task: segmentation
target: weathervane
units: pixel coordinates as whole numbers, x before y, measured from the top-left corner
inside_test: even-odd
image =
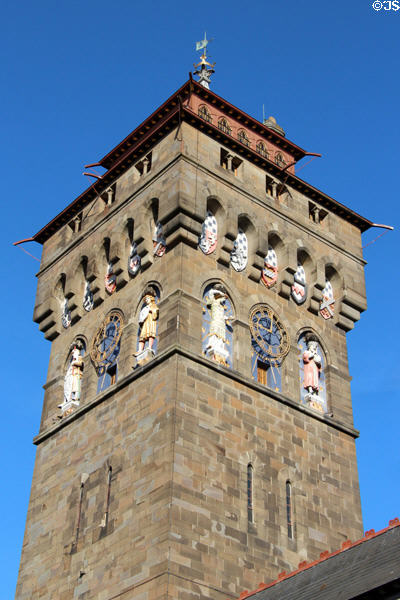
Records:
[[[211,80],[211,76],[214,71],[213,67],[215,66],[215,63],[212,64],[206,61],[207,57],[206,52],[207,46],[213,39],[207,40],[205,31],[204,39],[202,41],[196,42],[196,51],[204,50],[204,51],[200,58],[201,59],[199,63],[193,65],[196,69],[194,74],[199,76],[199,83],[208,89]]]

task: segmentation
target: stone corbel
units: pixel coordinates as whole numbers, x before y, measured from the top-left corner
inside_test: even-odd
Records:
[[[367,307],[366,298],[354,290],[347,288],[345,288],[343,295],[338,302],[337,319],[337,326],[346,331],[353,329],[355,322],[359,320],[362,312],[366,310]]]
[[[134,240],[137,245],[137,252],[141,259],[141,270],[144,270],[151,266],[153,262],[153,239],[152,241],[153,234],[150,235],[148,232],[148,225],[142,222],[134,228]]]
[[[33,321],[39,324],[39,330],[43,332],[46,339],[53,341],[61,332],[62,325],[61,324],[61,310],[59,301],[55,297],[51,297],[34,307]]]
[[[249,268],[248,275],[249,279],[258,283],[260,281],[261,277],[262,270],[264,266],[264,259],[268,250],[268,233],[265,227],[259,227],[256,235],[258,240],[253,256],[248,256],[249,262],[248,261]]]
[[[88,259],[86,278],[90,285],[93,296],[93,300],[94,308],[101,304],[104,300],[106,295],[104,283],[105,273],[105,267],[103,271],[104,272],[100,272],[96,259],[93,257]]]
[[[282,297],[288,299],[290,298],[292,286],[294,282],[294,275],[297,269],[297,247],[290,243],[285,249],[285,253],[279,269],[278,282],[278,294]]]
[[[316,266],[315,275],[315,283],[309,287],[310,293],[310,299],[308,309],[310,312],[317,315],[319,312],[321,302],[323,298],[322,296],[322,292],[325,286],[326,281],[325,276],[325,264],[321,261],[317,261]]]
[[[221,228],[221,236],[217,248],[217,262],[225,266],[229,267],[230,263],[230,257],[237,234],[237,220],[229,216],[225,219]],[[228,207],[228,215],[232,213],[231,207]]]

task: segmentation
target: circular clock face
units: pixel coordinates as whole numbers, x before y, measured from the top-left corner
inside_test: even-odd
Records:
[[[261,359],[268,361],[275,361],[279,362],[288,354],[290,347],[290,341],[289,334],[280,322],[277,316],[271,308],[266,305],[262,305],[254,308],[251,312],[249,319],[250,329],[253,340],[253,347]]]
[[[123,322],[122,315],[116,311],[112,311],[105,319],[97,332],[92,344],[90,355],[93,362],[97,368],[113,363],[119,350],[119,343],[122,332]]]

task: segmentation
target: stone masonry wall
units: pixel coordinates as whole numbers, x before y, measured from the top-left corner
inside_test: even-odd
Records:
[[[50,238],[43,251],[34,318],[52,344],[34,474],[16,598],[78,598],[85,599],[232,598],[304,560],[316,559],[321,551],[338,549],[343,539],[359,537],[362,531],[348,365],[345,332],[350,329],[366,307],[360,231],[332,213],[318,226],[309,219],[307,198],[288,189],[277,199],[265,193],[265,172],[244,160],[236,175],[220,166],[220,145],[185,123],[152,149],[152,171],[139,179],[133,167],[115,183],[113,204],[88,211],[80,232],[74,235],[68,225]],[[271,305],[290,335],[291,349],[282,366],[282,393],[272,391],[251,379],[251,342],[248,321],[250,309],[259,302]],[[201,356],[202,296],[208,282],[224,284],[233,304],[233,370],[219,366]],[[329,416],[301,405],[297,339],[306,330],[316,333],[327,358],[326,376]],[[116,384],[97,395],[97,375],[88,354],[93,337],[105,316],[115,307],[125,316]],[[133,370],[141,295],[149,282],[158,286],[161,295],[157,355],[150,364]],[[87,341],[81,403],[73,415],[58,419],[69,348],[78,335]],[[308,254],[308,300],[300,307],[289,297],[299,250]],[[242,220],[248,225],[249,264],[240,274],[229,266],[230,251]],[[207,257],[196,247],[202,222],[211,206],[218,221],[218,248]],[[327,266],[335,270],[335,318],[326,321],[318,314]],[[259,280],[270,241],[276,244],[280,273],[276,285],[268,290]],[[167,253],[159,259],[152,254],[155,199],[167,244]],[[293,485],[295,539],[288,541],[284,495],[287,478]],[[247,523],[246,472],[248,462],[253,463],[255,524]],[[131,242],[137,242],[143,270],[133,278],[126,272]],[[111,258],[117,277],[117,291],[111,296],[104,291],[104,274]],[[96,305],[89,314],[81,308],[85,279],[90,279]],[[64,330],[60,321],[60,290],[71,308],[72,326]],[[112,470],[109,520],[104,524],[109,466]]]

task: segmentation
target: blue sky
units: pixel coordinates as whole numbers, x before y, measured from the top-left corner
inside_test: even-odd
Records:
[[[2,314],[10,326],[3,349],[3,396],[2,400],[3,490],[0,499],[4,540],[0,547],[3,574],[0,598],[11,598],[14,593],[35,454],[31,441],[38,430],[50,346],[32,321],[38,262],[11,243],[34,234],[89,184],[82,175],[83,165],[100,159],[185,81],[197,58],[193,45],[207,33],[214,38],[209,51],[217,64],[212,86],[214,91],[261,121],[263,103],[267,116],[274,115],[290,139],[309,151],[324,154],[305,167],[298,175],[374,222],[391,224],[397,228],[365,248],[368,309],[348,338],[355,422],[361,433],[357,448],[365,529],[380,529],[397,515],[400,492],[398,434],[399,375],[398,326],[399,283],[398,192],[399,81],[398,72],[400,11],[374,11],[369,0],[354,0],[350,3],[304,0],[200,3],[123,0],[21,2],[3,4],[0,42],[2,91],[0,97],[3,142],[1,150],[3,211]],[[39,258],[41,247],[33,242],[22,247]],[[377,228],[363,235],[365,245],[381,233]]]

